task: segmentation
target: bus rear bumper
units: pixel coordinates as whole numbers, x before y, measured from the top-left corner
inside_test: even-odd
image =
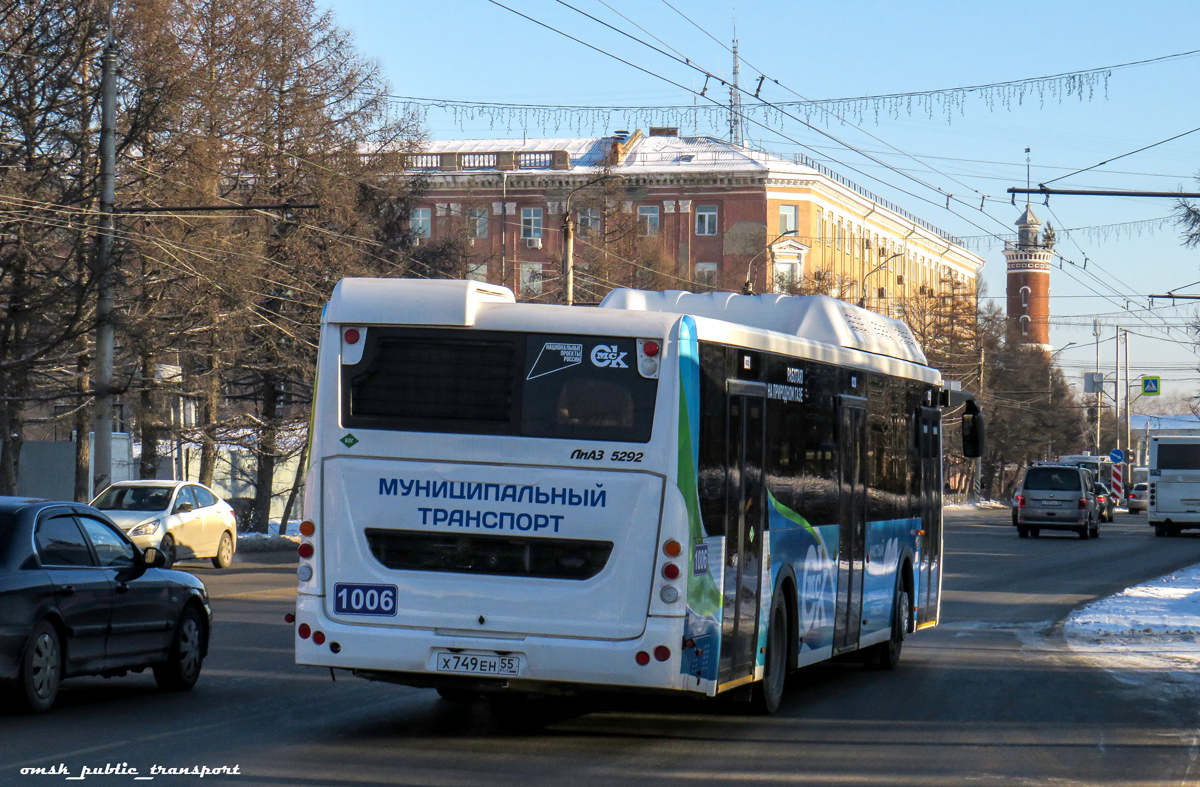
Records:
[[[540,683],[548,687],[562,684],[649,689],[696,689],[696,680],[679,674],[684,622],[683,617],[649,617],[642,635],[636,639],[615,641],[512,635],[511,639],[439,633],[433,630],[362,624],[347,624],[329,619],[323,612],[324,597],[302,594],[297,597],[296,628],[303,624],[324,635],[324,644],[316,645],[313,635],[304,640],[295,634],[296,664],[352,670],[397,683],[428,686],[451,685],[467,680],[496,681],[501,688],[507,683],[533,687]],[[438,671],[438,653],[466,655],[518,657],[520,673],[512,677]],[[664,662],[654,656],[657,647],[665,646],[671,654]],[[650,655],[648,663],[641,666],[636,659],[639,651]]]

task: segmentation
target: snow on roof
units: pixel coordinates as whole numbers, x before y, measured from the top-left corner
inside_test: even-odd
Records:
[[[656,172],[665,169],[699,172],[717,170],[742,171],[764,174],[770,171],[789,171],[812,175],[815,170],[778,157],[739,147],[713,137],[645,136],[634,140],[627,154],[613,169],[625,172]],[[567,151],[570,155],[572,169],[600,167],[611,148],[614,137],[593,137],[589,138],[552,138],[516,140],[506,139],[450,140],[430,142],[421,152],[432,154],[450,153],[531,152]]]

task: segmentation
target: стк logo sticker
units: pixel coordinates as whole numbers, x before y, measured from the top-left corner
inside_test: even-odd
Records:
[[[591,353],[591,359],[594,365],[598,367],[619,368],[628,368],[624,360],[627,353],[618,350],[617,345],[605,345],[601,344],[596,346]]]

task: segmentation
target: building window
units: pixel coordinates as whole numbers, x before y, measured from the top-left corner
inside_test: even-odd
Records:
[[[519,286],[521,295],[529,297],[540,295],[543,291],[542,268],[541,263],[519,263]]]
[[[472,207],[467,209],[466,214],[466,224],[468,237],[472,239],[480,239],[487,238],[488,234],[488,226],[487,209],[484,207]]]
[[[533,239],[541,239],[543,226],[543,212],[542,208],[521,208],[521,238],[526,240]]]
[[[1028,286],[1025,286],[1020,289],[1021,300],[1021,304],[1024,308],[1029,306],[1029,298],[1031,290]]]
[[[825,236],[824,227],[824,213],[822,209],[818,208],[817,211],[817,242],[820,243],[824,240]]]
[[[800,275],[800,266],[798,262],[787,261],[774,263],[774,282],[776,291],[786,291],[798,284]]]
[[[467,273],[466,278],[470,280],[488,283],[488,278],[487,274],[488,270],[487,262],[483,263],[473,264],[468,263],[467,268]]]
[[[842,219],[838,219],[837,226],[836,249],[840,251],[843,247],[844,235],[844,227]]]
[[[796,232],[798,228],[798,206],[792,205],[784,205],[779,208],[779,234],[782,235],[789,232]]]
[[[431,209],[427,208],[417,208],[412,211],[410,219],[410,228],[413,235],[418,238],[427,238],[431,237]]]
[[[1020,318],[1021,332],[1022,336],[1027,336],[1029,328],[1030,321],[1030,317],[1026,316],[1021,316]]]
[[[698,205],[695,212],[696,222],[696,235],[701,236],[713,236],[717,235],[717,206],[713,205]]]
[[[583,208],[578,213],[578,233],[581,238],[585,238],[598,237],[601,232],[600,214],[598,210],[594,208]]]
[[[639,206],[637,210],[638,216],[638,221],[639,235],[645,237],[654,237],[659,235],[660,219],[659,206]]]
[[[717,263],[713,262],[697,262],[695,265],[695,281],[698,286],[712,289],[717,286]]]

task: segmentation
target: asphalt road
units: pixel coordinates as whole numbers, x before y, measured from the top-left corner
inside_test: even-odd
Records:
[[[216,619],[210,654],[195,690],[180,694],[159,693],[150,676],[70,681],[50,714],[30,718],[0,711],[0,785],[63,783],[64,775],[21,775],[22,768],[64,765],[77,777],[83,768],[134,767],[145,777],[153,767],[237,767],[238,776],[158,776],[138,782],[131,773],[87,776],[87,784],[221,784],[368,787],[375,785],[552,785],[664,784],[1009,785],[1200,785],[1200,723],[1194,705],[1153,700],[1104,671],[1087,667],[1065,649],[1059,628],[1071,611],[1097,598],[1200,560],[1200,535],[1155,539],[1142,516],[1119,514],[1097,540],[1081,541],[1074,534],[1019,540],[1005,510],[949,514],[942,626],[910,637],[897,672],[871,672],[852,664],[819,665],[796,673],[779,713],[767,718],[748,715],[733,704],[643,699],[454,705],[432,692],[338,677],[292,664],[292,628],[282,619],[294,602],[294,555],[243,555],[229,571],[185,563],[210,586]]]

